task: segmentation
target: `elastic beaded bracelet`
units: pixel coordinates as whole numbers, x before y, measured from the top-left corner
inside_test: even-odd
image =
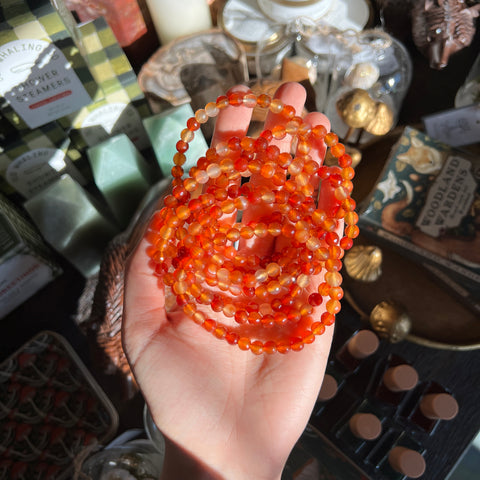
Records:
[[[356,204],[351,195],[354,172],[351,159],[335,133],[328,133],[322,124],[312,127],[295,114],[295,108],[265,94],[233,93],[208,104],[189,119],[177,143],[172,167],[173,185],[172,194],[164,198],[164,207],[153,215],[146,236],[153,272],[161,278],[167,291],[174,295],[177,304],[193,321],[218,338],[256,354],[295,351],[301,350],[334,323],[343,296],[341,268],[344,251],[351,248],[358,234]],[[185,153],[200,126],[228,106],[241,106],[265,108],[284,117],[287,122],[264,131],[257,137],[233,137],[206,152],[184,178]],[[255,237],[262,238],[267,236],[288,238],[287,246],[262,258],[244,254],[236,248],[237,242]],[[320,166],[309,155],[312,143],[322,140],[339,162],[337,166]],[[247,224],[240,223],[238,217],[245,209],[257,205],[267,205],[269,213]],[[296,156],[282,152],[271,140],[281,140],[290,135],[296,146]],[[259,175],[268,180],[271,187],[246,182],[251,175]],[[310,181],[316,175],[321,183],[318,207],[314,198],[315,191]],[[319,274],[325,275],[316,291],[311,292],[310,277]],[[215,321],[204,312],[209,310],[224,315],[226,323]],[[337,232],[342,218],[345,226],[343,238]],[[323,303],[326,311],[316,318],[315,311]]]

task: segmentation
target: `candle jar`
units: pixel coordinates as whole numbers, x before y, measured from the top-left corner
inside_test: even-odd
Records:
[[[154,25],[161,44],[165,45],[177,38],[195,33],[212,28],[212,20],[209,7],[206,0],[183,0],[179,1],[163,0],[146,0],[147,5]]]
[[[286,26],[272,21],[264,16],[259,10],[256,0],[228,0],[220,13],[218,21],[220,27],[240,43],[244,49],[246,54],[249,75],[260,77],[270,77],[275,76],[275,69],[281,64],[282,60],[292,52],[293,42]]]
[[[277,22],[282,22],[287,23],[296,17],[307,17],[313,20],[317,20],[324,16],[330,9],[335,2],[332,0],[257,0],[258,5],[265,15]]]

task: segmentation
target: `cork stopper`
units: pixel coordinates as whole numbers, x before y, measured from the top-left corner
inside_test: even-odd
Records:
[[[457,402],[453,396],[447,393],[440,393],[436,394],[428,394],[423,397],[420,403],[420,409],[423,415],[428,418],[434,420],[452,420],[458,413],[459,408]]]
[[[418,478],[425,472],[426,464],[422,455],[417,451],[400,446],[396,446],[389,452],[388,460],[392,468],[396,471],[410,478]]]
[[[380,420],[373,414],[369,413],[357,413],[353,415],[349,421],[349,426],[352,434],[359,438],[366,440],[373,440],[379,437],[381,433],[382,427]]]
[[[318,395],[318,401],[327,401],[331,399],[336,395],[338,388],[338,384],[335,378],[329,374],[325,374],[320,391]]]
[[[388,368],[383,377],[383,383],[391,392],[402,392],[412,390],[417,384],[419,379],[417,371],[412,366],[405,364]]]
[[[369,330],[361,330],[348,341],[347,348],[348,352],[356,359],[363,359],[369,356],[374,353],[377,349],[379,345],[379,340],[377,335],[373,331]]]

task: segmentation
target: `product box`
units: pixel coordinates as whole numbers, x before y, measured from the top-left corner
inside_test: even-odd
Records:
[[[375,187],[360,209],[359,223],[362,233],[373,236],[422,263],[436,267],[439,272],[447,272],[456,282],[472,291],[480,293],[480,158],[449,146],[431,138],[408,126],[392,150],[384,169]]]
[[[46,245],[41,237],[32,226],[6,198],[0,194],[0,318],[4,317],[50,282],[61,273],[61,269],[53,258],[51,251]]]
[[[112,31],[103,17],[78,26],[85,52],[85,58],[93,75],[101,90],[89,105],[59,120],[59,124],[67,131],[78,149],[82,150],[96,145],[118,134],[123,133],[127,135],[139,151],[144,152],[151,148],[150,142],[141,120],[151,115],[151,111],[137,81],[137,77]]]
[[[75,23],[71,14],[62,3],[55,0],[2,0],[0,8],[0,107],[3,115],[20,130],[32,129],[48,123],[73,112],[90,103],[98,88],[81,53],[82,47],[76,40]]]
[[[66,136],[62,128],[54,122],[52,122],[44,126],[22,132],[21,136],[16,137],[13,141],[8,143],[0,154],[0,191],[12,200],[16,200],[16,194],[20,194],[22,199],[28,199],[35,195],[66,172],[84,186],[87,182],[85,175],[88,175],[87,167],[88,163],[80,152],[71,144],[71,140]],[[85,174],[80,171],[85,170]]]

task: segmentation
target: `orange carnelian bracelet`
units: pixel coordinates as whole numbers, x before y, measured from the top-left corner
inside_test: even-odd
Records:
[[[356,205],[350,194],[353,188],[354,171],[351,165],[352,160],[334,133],[328,133],[322,124],[312,127],[296,114],[294,108],[265,94],[232,93],[208,104],[189,119],[175,148],[172,193],[164,198],[164,207],[152,216],[146,235],[149,244],[147,251],[154,271],[176,298],[176,303],[193,321],[218,338],[256,354],[295,351],[301,350],[334,323],[343,295],[341,270],[344,251],[352,247],[353,239],[358,236]],[[286,118],[284,124],[265,130],[257,137],[234,137],[209,149],[184,179],[185,153],[200,126],[228,106],[241,106],[265,108]],[[255,237],[262,238],[268,236],[287,239],[284,246],[261,258],[238,249],[238,242]],[[339,165],[321,166],[308,155],[313,144],[323,141]],[[262,206],[266,213],[246,224],[240,223],[240,214],[250,206]],[[284,139],[289,134],[296,145],[296,155],[281,152],[271,141]],[[225,315],[228,325],[207,316],[208,309]],[[312,276],[323,273],[323,280],[315,290],[311,286]],[[311,179],[318,179],[321,185],[317,204]],[[315,318],[315,310],[325,300],[325,312]],[[260,183],[247,181],[251,175],[264,177]],[[337,233],[342,227],[342,218],[345,224],[343,238]]]

